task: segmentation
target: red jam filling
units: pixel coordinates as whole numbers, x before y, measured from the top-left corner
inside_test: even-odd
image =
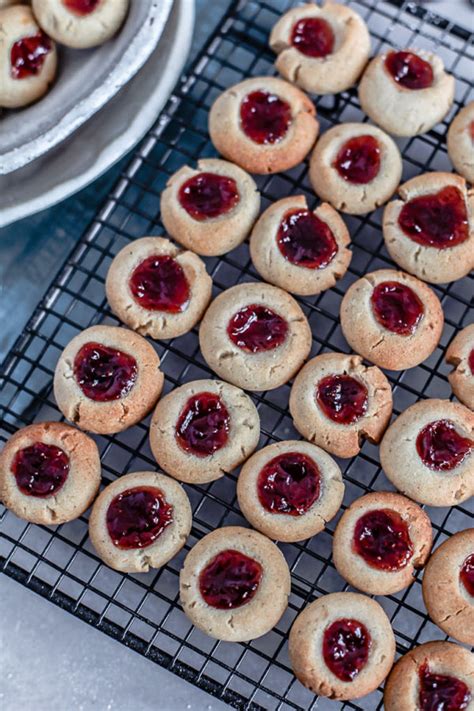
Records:
[[[134,385],[138,374],[138,368],[136,360],[131,356],[123,352],[98,343],[90,342],[81,347],[74,360],[74,375],[78,384],[85,395],[92,400],[103,402],[119,399],[127,395]]]
[[[184,311],[188,305],[190,296],[189,283],[181,266],[173,257],[166,255],[148,257],[136,267],[129,280],[129,286],[135,300],[143,308],[150,310],[164,311],[170,313],[179,313]]]
[[[405,51],[390,52],[385,59],[385,65],[388,71],[395,81],[405,88],[413,90],[425,89],[431,86],[433,82],[433,71],[430,64],[414,53]]]
[[[46,57],[52,48],[52,43],[49,37],[41,31],[34,35],[24,37],[14,43],[11,49],[10,57],[11,65],[11,76],[15,79],[22,79],[38,75],[42,68]]]
[[[474,597],[474,553],[473,553],[467,557],[463,563],[460,573],[460,579],[469,595]]]
[[[153,543],[173,520],[173,507],[167,503],[163,493],[156,487],[135,487],[121,493],[112,500],[107,510],[106,521],[108,532],[114,545],[122,549],[145,548]]]
[[[387,509],[369,511],[360,517],[356,523],[353,538],[353,547],[369,566],[386,571],[394,571],[405,567],[413,554],[413,546],[409,534],[408,526],[398,512]]]
[[[186,404],[179,417],[176,427],[176,438],[180,446],[186,451],[198,456],[209,456],[227,444],[230,425],[230,414],[218,395],[208,392],[204,392],[190,398]]]
[[[66,481],[69,471],[69,458],[63,450],[53,445],[37,442],[18,451],[15,456],[12,463],[12,470],[18,487],[22,493],[29,496],[42,497],[52,496],[60,490]]]
[[[66,8],[72,12],[78,15],[87,15],[91,13],[96,9],[98,5],[101,0],[62,0]]]
[[[269,308],[253,304],[240,309],[230,320],[227,329],[228,336],[235,345],[248,352],[255,353],[271,350],[281,346],[287,337],[288,325],[286,320]]]
[[[372,181],[376,177],[379,172],[380,166],[380,149],[378,141],[372,135],[364,135],[355,137],[346,141],[340,149],[333,164],[341,177],[346,181],[357,184],[366,184]]]
[[[254,91],[246,96],[242,101],[240,110],[241,126],[245,134],[257,144],[273,144],[283,139],[290,125],[292,119],[291,108],[289,104],[275,95],[262,91]]]
[[[417,197],[405,203],[399,214],[398,223],[403,232],[415,242],[424,246],[430,246],[442,249],[453,247],[465,241],[469,236],[468,219],[465,201],[460,191],[452,186],[447,186],[438,192],[431,195]]]
[[[327,224],[321,220],[312,212],[308,210],[293,210],[285,214],[277,234],[277,243],[280,251],[287,260],[294,264],[311,269],[320,269],[326,267],[332,260],[338,251],[338,247],[332,231]]]
[[[365,625],[353,619],[339,619],[327,627],[323,636],[323,656],[326,664],[333,674],[343,681],[350,682],[357,676],[367,663],[371,644],[371,637]]]
[[[470,353],[469,358],[468,360],[470,369],[472,374],[474,375],[474,349],[472,349]]]
[[[397,282],[382,282],[375,287],[371,296],[371,304],[374,315],[379,323],[385,328],[399,335],[408,336],[414,332],[424,313],[424,308],[422,302],[413,290],[407,286]]]
[[[324,57],[333,52],[334,44],[334,34],[331,27],[328,22],[321,18],[311,18],[307,17],[300,20],[294,25],[291,38],[291,43],[298,51],[307,56],[315,58],[319,58]]]
[[[473,441],[460,435],[456,430],[453,422],[446,420],[437,420],[426,425],[419,433],[417,437],[416,444],[417,451],[425,466],[433,470],[440,471],[446,471],[451,470],[458,466],[470,453],[474,445]]]
[[[277,456],[266,464],[260,472],[257,483],[258,497],[263,508],[272,513],[288,514],[294,516],[299,516],[303,514],[318,500],[320,493],[320,471],[316,464],[309,456],[296,452],[289,452]]]
[[[200,221],[218,217],[231,211],[239,201],[240,197],[236,181],[230,177],[209,173],[201,173],[186,181],[180,188],[178,196],[180,204],[193,219]]]
[[[215,556],[202,571],[199,577],[199,586],[201,595],[207,604],[218,609],[235,609],[251,601],[258,589],[263,573],[263,569],[259,562],[236,550],[225,550]]]
[[[419,674],[419,703],[420,711],[464,711],[468,706],[471,699],[471,694],[467,685],[462,681],[455,677],[447,675],[430,673],[427,661],[420,667]]]
[[[327,417],[337,423],[347,425],[352,424],[363,416],[367,410],[368,400],[368,391],[364,384],[350,376],[341,374],[343,375],[331,375],[324,378],[317,384],[316,397],[317,402]]]

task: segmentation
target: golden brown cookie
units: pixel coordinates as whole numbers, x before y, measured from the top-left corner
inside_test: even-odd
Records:
[[[474,324],[470,324],[456,334],[456,335],[449,345],[445,355],[446,362],[453,366],[453,370],[448,375],[448,379],[455,395],[461,402],[472,410],[474,410]]]
[[[462,108],[450,124],[447,136],[447,143],[448,153],[455,170],[463,176],[470,184],[474,184],[474,101],[472,101]]]

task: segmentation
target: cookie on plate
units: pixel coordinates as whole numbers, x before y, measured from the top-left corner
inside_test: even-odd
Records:
[[[447,143],[448,153],[456,171],[462,175],[469,183],[474,184],[474,100],[461,109],[449,126],[447,137]]]
[[[472,410],[474,410],[474,324],[470,324],[456,334],[456,335],[449,345],[445,357],[447,363],[453,365],[453,369],[448,375],[448,379],[455,395],[461,402]]]
[[[314,693],[334,699],[345,700],[360,698],[375,690],[383,681],[392,667],[395,653],[395,638],[388,618],[380,604],[366,596],[349,592],[339,592],[322,596],[304,608],[295,621],[289,634],[289,652],[292,669],[299,680]]]
[[[180,573],[180,599],[185,613],[196,627],[214,638],[226,641],[247,641],[264,635],[276,625],[287,608],[291,581],[289,569],[283,555],[275,544],[258,532],[237,526],[230,526],[215,530],[204,537],[189,552]]]

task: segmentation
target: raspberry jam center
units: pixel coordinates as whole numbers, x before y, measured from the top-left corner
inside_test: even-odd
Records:
[[[328,22],[321,18],[303,18],[294,25],[291,38],[291,43],[298,51],[307,56],[315,58],[319,58],[324,57],[333,52],[334,44],[334,34],[331,27]]]
[[[218,395],[208,392],[204,392],[190,398],[186,404],[179,417],[176,427],[176,438],[180,446],[186,451],[200,457],[209,456],[227,444],[230,425],[230,414]]]
[[[232,342],[244,351],[255,353],[271,350],[281,346],[287,337],[288,327],[287,321],[268,307],[254,304],[242,308],[230,319],[227,329],[228,335]]]
[[[474,349],[472,349],[469,355],[469,360],[468,358],[469,365],[471,372],[472,375],[474,375]]]
[[[178,196],[180,204],[193,219],[200,221],[218,217],[231,211],[239,201],[240,197],[236,181],[230,177],[209,173],[200,173],[186,181],[180,188]]]
[[[363,416],[367,410],[368,402],[368,391],[364,384],[349,375],[331,375],[324,378],[318,383],[316,391],[316,398],[317,402],[327,417],[337,423],[347,425],[352,424]]]
[[[465,201],[460,191],[452,186],[447,186],[438,192],[430,195],[417,197],[405,203],[399,214],[398,223],[403,232],[414,241],[421,245],[435,247],[439,249],[446,249],[457,245],[465,241],[469,236],[468,219]]]
[[[134,385],[138,374],[138,368],[136,360],[131,356],[121,351],[98,343],[90,342],[81,347],[74,360],[74,376],[83,393],[89,398],[95,401],[105,402],[122,398],[128,394]]]
[[[430,673],[427,661],[420,667],[419,674],[419,703],[420,711],[464,711],[468,706],[471,699],[471,694],[467,685],[462,681],[455,677],[447,675]]]
[[[289,128],[292,118],[290,105],[276,95],[262,91],[254,91],[246,96],[242,101],[240,109],[241,127],[245,134],[252,140],[258,144],[273,144],[282,140]]]
[[[413,90],[425,89],[431,86],[433,82],[433,71],[430,63],[427,62],[417,55],[411,52],[400,51],[398,52],[390,52],[385,59],[385,66],[395,82],[408,89]]]
[[[18,487],[22,493],[29,496],[42,497],[52,496],[62,488],[69,474],[69,458],[63,450],[56,446],[38,442],[20,450],[16,453],[12,463],[12,470]]]
[[[473,553],[467,557],[463,563],[460,573],[460,579],[466,590],[470,596],[474,597],[474,553]]]
[[[356,523],[354,531],[353,542],[354,549],[364,560],[369,566],[386,571],[395,571],[405,567],[413,554],[413,546],[409,534],[408,526],[398,512],[387,509],[369,511],[360,517]]]
[[[424,313],[423,304],[415,292],[407,286],[397,282],[382,282],[375,287],[371,296],[371,304],[374,315],[378,322],[385,328],[399,335],[406,336],[413,334]]]
[[[216,555],[202,571],[199,577],[199,586],[201,595],[207,604],[218,609],[235,609],[251,601],[258,589],[263,573],[263,569],[259,562],[236,550],[225,550]]]
[[[332,260],[338,251],[338,247],[332,231],[326,223],[321,220],[312,212],[308,210],[292,210],[285,215],[279,227],[277,235],[277,244],[282,255],[291,263],[311,269],[320,269],[326,267]]]
[[[175,259],[167,255],[148,257],[135,268],[129,280],[129,286],[135,300],[142,307],[149,310],[164,311],[170,313],[179,313],[184,311],[189,304],[190,292],[189,284],[182,267]]]
[[[440,420],[429,423],[419,433],[417,437],[416,444],[417,451],[424,464],[429,468],[436,471],[448,471],[453,469],[463,462],[463,461],[470,453],[474,445],[473,441],[460,435],[456,430],[453,422],[446,420]]]
[[[37,34],[21,38],[13,44],[10,54],[11,68],[11,75],[13,79],[22,79],[38,75],[42,68],[47,55],[52,50],[52,43],[49,37],[40,30]]]
[[[66,8],[72,12],[78,15],[88,15],[94,11],[102,0],[62,0]]]
[[[289,452],[277,456],[266,464],[260,472],[257,482],[258,497],[263,508],[272,513],[288,514],[294,516],[299,516],[305,513],[318,499],[320,495],[320,472],[318,466],[309,456],[296,452]]]
[[[343,681],[350,682],[357,676],[367,663],[371,644],[371,637],[365,625],[353,619],[339,619],[327,627],[323,636],[323,656],[326,664],[333,674]]]
[[[106,522],[109,535],[114,545],[122,549],[144,548],[152,544],[173,520],[173,507],[167,503],[163,493],[156,487],[135,487],[121,493],[113,499],[109,505],[106,516]]]
[[[378,175],[380,168],[380,147],[378,142],[372,135],[364,135],[352,138],[345,142],[338,152],[333,165],[344,180],[356,184],[366,184],[370,182]]]

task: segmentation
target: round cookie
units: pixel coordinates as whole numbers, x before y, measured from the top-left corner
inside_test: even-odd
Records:
[[[380,445],[380,456],[382,467],[392,484],[403,493],[418,502],[432,506],[456,506],[474,495],[474,414],[462,405],[441,399],[431,399],[418,402],[406,409],[388,428]]]
[[[393,140],[378,127],[363,123],[346,123],[334,126],[325,132],[319,140],[311,156],[309,173],[310,181],[317,195],[340,211],[355,215],[363,215],[375,209],[389,200],[398,187],[402,173],[402,161],[399,149]]]
[[[122,431],[142,420],[154,406],[161,393],[164,377],[160,369],[160,359],[151,345],[142,337],[130,330],[116,327],[99,325],[87,328],[72,339],[62,353],[56,366],[54,378],[54,392],[57,404],[63,415],[83,429],[100,434],[110,434]]]
[[[374,442],[379,442],[389,422],[392,410],[392,394],[390,385],[384,374],[377,367],[366,367],[359,356],[339,353],[327,353],[316,356],[305,365],[296,377],[290,394],[289,407],[295,428],[307,439],[334,455],[345,458],[354,456],[359,453],[364,439]]]
[[[392,49],[372,59],[363,75],[359,85],[359,101],[364,112],[377,124],[389,133],[398,136],[415,136],[428,131],[445,117],[453,104],[455,83],[454,77],[446,73],[441,57],[428,51],[410,49],[398,51]]]
[[[114,36],[123,24],[129,5],[129,0],[32,0],[32,7],[38,22],[45,31],[58,42],[69,47],[81,49],[94,47],[104,43]]]
[[[192,522],[192,512],[188,497],[181,485],[174,480],[160,473],[148,471],[141,471],[125,475],[116,480],[105,488],[98,497],[92,509],[89,524],[89,533],[91,541],[99,557],[111,568],[128,573],[146,573],[152,568],[162,567],[182,549],[190,533]]]
[[[446,362],[454,366],[452,371],[448,375],[448,379],[455,395],[461,402],[472,410],[474,410],[474,324],[470,324],[457,333],[447,349],[445,357]]]
[[[373,492],[355,500],[346,510],[336,526],[333,541],[333,561],[340,575],[352,586],[370,595],[388,595],[398,592],[411,585],[417,570],[423,567],[430,553],[432,542],[432,530],[430,518],[419,506],[403,496],[390,492]]]
[[[206,362],[220,377],[242,388],[253,391],[262,391],[276,388],[287,382],[299,369],[308,355],[311,347],[311,330],[303,312],[295,300],[282,290],[264,283],[242,283],[223,292],[212,302],[201,323],[199,335],[201,351]]]
[[[258,215],[260,207],[260,194],[252,177],[238,166],[223,160],[209,158],[199,160],[195,169],[185,165],[171,176],[161,197],[161,219],[168,233],[187,248],[201,255],[214,256],[225,254],[240,245],[247,237]]]
[[[332,287],[347,271],[352,255],[348,247],[350,243],[350,236],[346,226],[339,214],[328,203],[323,203],[313,211],[309,210],[305,196],[291,196],[273,203],[261,216],[253,229],[250,240],[250,253],[254,266],[264,280],[295,294],[308,296],[317,294]]]
[[[470,183],[474,184],[474,100],[461,109],[449,126],[447,137],[447,142],[448,154],[455,169],[459,173]]]
[[[366,25],[360,15],[345,5],[327,2],[321,7],[313,3],[292,8],[281,17],[273,28],[270,37],[270,47],[277,53],[276,68],[284,78],[296,84],[304,90],[316,94],[334,94],[346,90],[356,82],[368,61],[370,53],[370,36]]]
[[[380,604],[364,595],[348,592],[339,592],[324,595],[305,607],[295,620],[289,635],[289,652],[291,666],[298,680],[315,694],[339,700],[355,699],[367,695],[380,685],[388,674],[393,663],[395,652],[395,638],[388,618]]]
[[[283,555],[275,544],[258,532],[237,526],[230,526],[215,530],[204,537],[189,552],[180,573],[180,600],[184,611],[195,626],[212,637],[226,641],[247,641],[264,635],[276,625],[287,608],[291,582],[288,566]]]
[[[41,98],[48,90],[56,75],[57,59],[57,52],[55,43],[41,29],[37,23],[30,8],[26,6],[16,5],[0,9],[0,107],[13,109],[25,106]]]
[[[85,512],[97,495],[101,478],[101,465],[97,446],[91,438],[67,424],[56,422],[45,422],[28,426],[19,430],[9,439],[0,455],[0,498],[5,506],[21,518],[34,523],[46,525],[56,525],[75,519]]]
[[[205,483],[218,479],[238,466],[253,452],[259,442],[260,432],[260,422],[257,410],[250,398],[240,389],[218,380],[198,380],[183,385],[172,391],[160,400],[153,415],[150,427],[150,446],[155,457],[162,468],[176,479],[189,483]]]
[[[319,126],[316,116],[316,110],[310,99],[296,87],[280,79],[266,76],[248,79],[229,88],[215,100],[209,114],[209,132],[214,146],[226,158],[252,173],[262,174],[282,172],[293,167],[302,162],[311,149],[318,135]]]
[[[383,233],[386,247],[391,257],[401,268],[430,283],[444,283],[459,279],[469,273],[474,266],[474,191],[467,191],[465,180],[455,174],[440,172],[434,172],[417,176],[399,187],[398,192],[401,199],[393,201],[386,206],[383,218]]]
[[[422,644],[413,649],[400,658],[393,668],[385,684],[384,699],[384,711],[422,711],[434,709],[458,709],[464,711],[474,711],[474,655],[468,650],[450,642],[435,641]]]

